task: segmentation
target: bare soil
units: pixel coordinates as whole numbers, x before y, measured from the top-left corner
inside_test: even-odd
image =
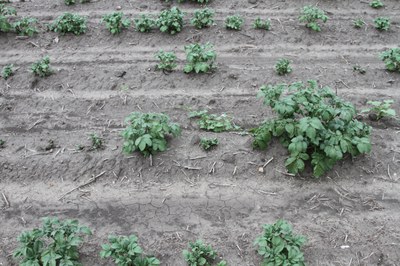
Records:
[[[336,90],[338,95],[352,102],[360,109],[365,108],[367,100],[395,99],[395,110],[400,114],[400,74],[387,72],[377,55],[383,50],[397,46],[400,42],[399,16],[400,8],[398,0],[385,0],[385,9],[375,10],[369,7],[367,1],[319,1],[320,8],[326,10],[330,18],[319,33],[311,32],[298,22],[299,9],[303,6],[317,1],[261,0],[255,2],[222,0],[209,4],[217,13],[217,26],[199,31],[188,25],[176,37],[156,32],[141,34],[131,29],[112,37],[100,22],[101,16],[121,6],[124,13],[133,18],[142,13],[156,13],[170,5],[157,1],[122,0],[114,1],[99,0],[93,3],[68,7],[60,0],[34,0],[12,3],[19,15],[35,17],[47,24],[66,11],[72,11],[89,16],[89,31],[83,36],[61,36],[44,30],[36,37],[21,40],[10,34],[0,35],[0,66],[12,63],[19,67],[14,77],[6,81],[0,79],[0,138],[6,141],[5,148],[0,149],[0,191],[7,198],[0,213],[0,265],[15,265],[11,255],[17,244],[16,237],[23,231],[41,225],[41,217],[52,216],[77,219],[95,231],[82,248],[81,259],[84,265],[113,265],[110,261],[99,259],[100,243],[104,242],[109,234],[137,235],[145,251],[158,257],[164,265],[184,265],[181,253],[189,242],[200,238],[211,244],[231,265],[260,265],[253,242],[262,230],[261,225],[283,218],[293,224],[296,232],[307,236],[309,240],[304,251],[307,265],[400,265],[400,189],[399,180],[400,152],[400,124],[394,120],[365,121],[373,126],[371,154],[353,159],[347,157],[322,179],[314,179],[306,174],[296,177],[285,175],[284,162],[287,152],[277,142],[265,151],[254,151],[251,146],[251,137],[230,133],[214,134],[200,131],[196,123],[188,118],[188,111],[207,108],[213,113],[226,113],[233,116],[237,124],[246,129],[256,126],[273,113],[255,95],[262,84],[313,79]],[[125,117],[133,111],[164,112],[183,127],[182,137],[171,139],[169,151],[154,156],[152,164],[137,153],[128,156],[121,153],[123,122]],[[180,61],[179,70],[184,64],[183,46],[195,41],[213,43],[218,55],[218,70],[213,74],[187,75],[179,71],[166,75],[155,70],[156,61],[153,56],[159,49],[176,51]],[[45,79],[38,79],[28,72],[29,65],[48,54],[57,73]],[[224,16],[237,13],[245,17],[246,24],[241,32],[226,31],[223,26]],[[281,56],[293,61],[293,73],[282,78],[274,73],[274,64]],[[106,148],[100,151],[76,150],[77,145],[90,146],[89,133],[97,133],[105,140]],[[196,143],[200,136],[218,136],[221,144],[214,150],[204,153]],[[252,30],[251,21],[258,16],[273,19],[271,32]],[[379,32],[374,29],[372,20],[379,16],[392,17],[392,29],[387,32]],[[352,20],[361,16],[367,23],[366,28],[353,29]],[[180,4],[187,13],[186,22],[198,6],[194,4]],[[365,76],[352,71],[356,63],[367,69]],[[62,196],[92,178],[97,177],[94,183]],[[258,169],[273,157],[262,173]],[[54,142],[53,148],[48,146],[50,140]]]

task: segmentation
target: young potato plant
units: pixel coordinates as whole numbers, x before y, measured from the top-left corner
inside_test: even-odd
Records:
[[[16,15],[16,11],[15,9],[11,7],[7,7],[6,5],[2,4],[0,4],[0,32],[9,32],[13,29],[12,25],[9,20],[9,16],[13,16]]]
[[[56,218],[44,218],[42,228],[37,228],[30,231],[23,232],[18,238],[19,246],[15,251],[13,255],[16,258],[21,258],[19,265],[26,266],[38,266],[42,265],[52,266],[61,265],[80,266],[82,265],[78,262],[79,254],[78,250],[83,241],[83,234],[91,235],[91,231],[88,227],[80,226],[78,220],[69,220],[61,221]]]
[[[179,136],[181,132],[180,125],[170,122],[168,116],[164,114],[154,113],[145,113],[135,112],[127,117],[126,122],[128,124],[127,128],[123,131],[122,135],[124,139],[123,150],[124,152],[129,154],[135,151],[139,151],[146,157],[151,155],[157,152],[161,152],[167,150],[167,143],[166,136],[171,135],[175,137]]]
[[[219,142],[217,138],[201,138],[200,141],[200,146],[206,151],[207,151],[213,148],[219,144]]]
[[[370,6],[373,8],[377,8],[376,9],[380,8],[384,6],[383,2],[379,0],[372,0],[374,1],[370,2]]]
[[[280,141],[289,151],[289,156],[285,163],[287,169],[292,175],[304,171],[306,162],[310,162],[313,169],[313,176],[319,177],[329,170],[347,154],[354,156],[370,152],[371,148],[370,133],[370,127],[356,119],[356,109],[352,104],[341,99],[329,87],[319,88],[316,80],[311,80],[306,83],[300,82],[289,84],[282,84],[262,86],[260,90],[259,97],[263,98],[265,104],[270,106],[277,115],[277,118],[267,120],[257,128],[251,130],[254,137],[253,145],[255,148],[266,149],[273,137],[277,137]]]
[[[142,249],[137,242],[138,238],[134,235],[128,236],[109,236],[109,244],[102,244],[102,250],[100,253],[101,258],[106,258],[111,257],[117,266],[156,266],[160,265],[160,261],[154,257],[150,256],[144,256]]]
[[[290,65],[290,61],[287,59],[281,58],[283,59],[279,59],[275,66],[275,69],[279,76],[280,75],[284,75],[289,73],[292,72],[292,69]]]
[[[103,139],[99,137],[96,133],[92,133],[91,135],[90,133],[91,147],[94,150],[102,149],[103,147]]]
[[[259,16],[258,19],[257,17],[253,24],[253,28],[256,29],[263,29],[268,31],[269,29],[270,31],[271,23],[269,19],[262,20]]]
[[[185,48],[187,63],[184,68],[184,72],[187,73],[195,72],[196,73],[206,73],[213,70],[215,68],[214,65],[216,58],[216,53],[212,45],[208,43],[203,45],[198,43],[185,46]]]
[[[76,4],[76,1],[75,0],[64,0],[65,5],[69,5],[67,6],[72,5]]]
[[[390,49],[381,53],[380,56],[381,60],[383,60],[386,66],[386,69],[389,71],[396,72],[400,72],[400,48],[394,48]]]
[[[364,26],[366,24],[364,20],[360,18],[359,18],[355,20],[353,20],[353,24],[355,28],[360,28]]]
[[[13,64],[9,64],[11,65],[8,65],[4,67],[3,66],[2,73],[2,78],[4,78],[6,80],[13,75],[14,75],[15,69]]]
[[[0,140],[0,149],[3,149],[5,146],[5,141],[1,139]]]
[[[135,27],[136,31],[144,33],[146,32],[150,32],[154,27],[156,24],[155,20],[151,17],[148,15],[142,14],[140,17],[140,18],[134,20],[135,24]]]
[[[364,113],[369,113],[369,117],[373,120],[379,120],[385,117],[389,118],[393,118],[396,117],[396,112],[395,110],[391,108],[394,101],[392,100],[384,100],[383,102],[381,101],[369,101],[366,103],[372,106],[372,107],[361,111]]]
[[[17,21],[13,24],[13,28],[14,28],[17,34],[24,36],[32,36],[38,32],[37,27],[36,29],[35,24],[37,24],[37,19],[25,17],[18,21]]]
[[[374,20],[374,22],[375,28],[380,31],[388,31],[390,28],[391,23],[389,18],[385,17],[379,17]]]
[[[161,62],[157,65],[157,69],[170,72],[174,70],[177,66],[176,60],[177,58],[174,52],[165,52],[161,50],[154,56]]]
[[[124,18],[124,14],[121,12],[114,12],[110,14],[108,14],[103,16],[102,21],[106,24],[106,28],[114,35],[120,33],[124,28],[128,28],[132,24],[131,23],[130,19],[126,18]]]
[[[225,27],[230,30],[237,30],[237,31],[241,30],[242,25],[244,24],[244,20],[241,16],[237,15],[232,15],[234,16],[228,16],[225,20]]]
[[[318,32],[320,32],[321,28],[319,24],[319,20],[325,23],[328,19],[324,11],[315,6],[309,5],[303,7],[302,13],[298,20],[301,22],[306,23],[306,27]]]
[[[365,74],[366,72],[365,68],[364,68],[359,65],[355,65],[354,67],[353,65],[353,71],[355,71],[361,74]]]
[[[160,31],[165,33],[165,32],[170,34],[173,35],[180,32],[182,30],[183,26],[183,20],[184,14],[180,9],[176,7],[172,7],[171,9],[162,11],[159,16],[156,22],[157,26],[158,28],[159,26]]]
[[[258,247],[258,254],[263,257],[263,261],[262,265],[285,266],[292,265],[301,266],[305,266],[303,253],[300,248],[306,243],[306,238],[300,235],[293,234],[291,225],[284,220],[279,220],[273,224],[265,224],[263,227],[263,233],[261,236],[257,237],[254,244]]]
[[[200,29],[212,26],[214,23],[214,14],[215,14],[214,10],[207,8],[203,9],[194,11],[194,16],[191,20],[191,24],[197,28],[198,29]]]
[[[76,35],[79,35],[85,33],[87,28],[86,23],[86,18],[77,14],[67,13],[65,13],[60,16],[51,24],[49,28],[53,31],[64,35],[68,33],[72,33]]]
[[[217,254],[209,244],[208,246],[204,244],[202,240],[198,240],[195,242],[190,242],[189,245],[189,250],[184,250],[183,252],[183,256],[185,260],[189,266],[201,266],[199,265],[207,266],[211,266],[214,261],[216,260],[217,256]],[[224,261],[222,261],[215,265],[220,266],[225,266],[228,264]]]
[[[189,113],[189,117],[192,118],[199,118],[198,123],[201,129],[218,133],[226,131],[238,130],[241,128],[237,126],[232,122],[232,118],[228,117],[225,113],[219,116],[214,114],[208,114],[208,110],[203,110],[201,111],[197,111]]]
[[[45,56],[40,60],[36,62],[31,65],[31,70],[36,76],[43,77],[50,76],[53,72],[53,71],[50,66],[50,60],[49,56]]]

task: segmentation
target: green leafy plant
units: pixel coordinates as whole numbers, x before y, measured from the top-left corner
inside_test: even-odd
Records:
[[[77,2],[75,0],[64,0],[65,5],[73,5]]]
[[[237,15],[232,15],[234,16],[230,16],[226,17],[225,22],[225,27],[230,30],[241,30],[242,25],[244,24],[244,20],[241,16]]]
[[[383,2],[379,0],[372,0],[374,1],[370,2],[370,6],[374,8],[380,8],[384,6]]]
[[[198,111],[190,112],[189,115],[190,118],[199,118],[198,123],[201,129],[218,133],[226,131],[237,130],[241,129],[232,122],[232,118],[228,117],[225,113],[219,116],[214,114],[208,114],[208,110],[201,110],[203,111]]]
[[[300,248],[306,243],[306,238],[300,235],[293,234],[291,225],[284,220],[279,220],[273,224],[265,224],[263,227],[263,233],[261,236],[257,237],[254,244],[258,247],[258,254],[263,257],[263,261],[262,265],[285,266],[293,265],[300,266],[305,266],[303,253]]]
[[[103,148],[103,139],[98,136],[97,134],[93,133],[91,134],[90,135],[91,145],[92,149],[96,150],[99,149]]]
[[[15,9],[11,7],[7,7],[6,5],[2,4],[0,4],[0,32],[8,32],[12,30],[13,29],[12,25],[9,20],[9,16],[13,16],[16,15],[16,11]]]
[[[67,33],[72,33],[76,35],[79,35],[85,33],[87,28],[86,23],[86,18],[77,14],[68,13],[64,13],[55,20],[49,27],[52,31],[63,34],[63,35]]]
[[[165,71],[172,71],[177,67],[176,58],[177,60],[175,53],[173,52],[165,52],[161,50],[154,56],[161,62],[157,65],[158,70],[159,69]]]
[[[374,22],[375,28],[380,31],[388,31],[390,28],[391,23],[389,18],[385,17],[379,17],[374,20]]]
[[[185,46],[185,48],[187,63],[184,68],[184,72],[187,73],[193,72],[198,73],[205,73],[210,71],[214,69],[214,63],[216,59],[216,53],[212,45],[208,43],[203,45],[203,44],[196,43],[189,45]]]
[[[396,117],[396,112],[395,110],[391,108],[393,103],[394,103],[394,100],[384,100],[383,102],[381,101],[370,101],[366,102],[373,107],[366,109],[362,110],[363,113],[369,113],[371,118],[375,118],[372,120],[379,120],[385,117],[391,118],[392,117]]]
[[[400,48],[392,48],[381,53],[380,56],[380,57],[384,62],[386,66],[386,69],[393,72],[400,72]]]
[[[135,24],[135,29],[140,32],[144,33],[145,32],[149,32],[153,29],[156,24],[155,20],[151,17],[148,15],[142,14],[140,17],[140,18],[134,20]]]
[[[361,74],[365,74],[366,72],[365,68],[364,68],[359,65],[355,65],[354,67],[353,65],[353,71],[355,71]]]
[[[5,141],[1,139],[0,140],[0,149],[3,149],[5,146]]]
[[[14,66],[15,65],[11,64],[9,65],[8,65],[4,67],[3,66],[2,73],[2,77],[6,80],[13,75],[14,75],[14,70],[15,72]]]
[[[201,138],[200,141],[200,145],[203,149],[207,151],[216,146],[220,143],[219,142],[217,138]]]
[[[355,28],[360,28],[364,26],[366,24],[364,20],[360,18],[353,20],[353,24]]]
[[[103,16],[102,21],[106,24],[106,28],[114,35],[119,33],[125,28],[130,28],[128,27],[132,24],[131,23],[130,19],[126,18],[124,18],[124,14],[121,12],[114,12],[110,14],[108,14]]]
[[[256,29],[263,29],[268,31],[269,29],[270,31],[271,23],[269,19],[267,19],[263,20],[259,17],[254,21],[253,26]]]
[[[126,123],[128,124],[127,128],[123,131],[122,135],[124,139],[123,151],[127,153],[132,153],[135,151],[141,152],[145,157],[160,151],[165,151],[167,148],[167,144],[166,135],[171,135],[175,137],[179,136],[181,132],[180,125],[170,122],[168,116],[164,114],[152,113],[145,113],[135,112],[126,118]]]
[[[195,242],[190,242],[189,245],[189,250],[184,250],[183,252],[183,256],[185,260],[189,266],[211,266],[214,261],[216,260],[217,256],[217,254],[209,244],[208,246],[204,244],[202,240],[198,240]],[[222,261],[217,264],[217,266],[225,266],[228,264],[224,261]]]
[[[207,8],[203,9],[194,11],[194,16],[191,20],[191,24],[197,28],[197,29],[201,29],[203,28],[212,26],[214,23],[214,14],[215,14],[214,10]]]
[[[19,265],[24,266],[49,266],[64,265],[79,266],[82,265],[78,262],[79,254],[78,250],[83,241],[83,234],[91,235],[91,232],[89,228],[84,226],[80,226],[78,220],[69,220],[61,221],[56,218],[43,218],[43,227],[24,232],[18,237],[19,247],[15,250],[14,255],[15,258],[21,258]]]
[[[273,137],[277,137],[284,146],[288,148],[289,156],[284,164],[290,173],[296,174],[303,171],[305,167],[305,163],[310,161],[313,168],[313,176],[319,177],[332,168],[336,162],[342,159],[346,153],[355,156],[360,154],[367,153],[371,150],[370,127],[356,119],[356,109],[352,104],[341,99],[329,87],[319,88],[316,80],[311,80],[306,83],[298,82],[289,85],[283,84],[261,86],[259,97],[264,98],[264,103],[272,108],[277,114],[277,118],[267,120],[257,128],[251,130],[254,137],[253,146],[256,148],[265,149]]]
[[[160,30],[161,32],[165,32],[170,34],[173,35],[180,32],[182,30],[183,26],[183,20],[184,14],[180,9],[176,7],[172,7],[171,9],[162,11],[159,16],[156,22],[157,26]]]
[[[31,71],[36,75],[42,77],[50,76],[53,72],[53,71],[50,66],[50,60],[49,56],[45,56],[40,60],[36,62],[31,65]]]
[[[103,258],[111,257],[118,266],[155,266],[160,265],[160,261],[154,257],[150,256],[144,256],[142,248],[137,243],[138,238],[134,235],[128,236],[109,236],[109,244],[102,244],[102,250],[99,255]]]
[[[290,65],[290,61],[287,59],[281,58],[283,59],[279,59],[275,66],[275,68],[276,72],[280,75],[284,75],[289,73],[292,72],[292,69]]]
[[[37,28],[34,26],[37,22],[37,19],[25,17],[18,21],[13,24],[13,28],[14,28],[17,34],[27,36],[32,36],[38,32]]]
[[[299,19],[300,22],[304,22],[306,23],[306,27],[318,32],[322,30],[319,24],[319,20],[325,23],[328,19],[324,11],[315,6],[309,5],[303,7],[302,13]]]

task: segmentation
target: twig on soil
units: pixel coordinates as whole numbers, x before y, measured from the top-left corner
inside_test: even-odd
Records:
[[[38,120],[28,128],[28,132],[30,130],[37,125],[45,121],[44,119],[40,119]]]
[[[263,166],[264,169],[274,158],[273,156],[271,159],[266,162]]]
[[[214,174],[215,172],[215,166],[217,162],[215,161],[212,165],[209,171],[209,174]]]
[[[94,182],[100,177],[105,174],[105,171],[102,172],[96,176],[95,176],[90,179],[85,183],[79,186],[74,188],[62,195],[59,199],[60,200],[62,199],[69,194],[75,191],[76,190],[77,190]]]
[[[236,176],[235,175],[237,171],[237,166],[235,165],[232,175],[232,176]]]
[[[2,196],[6,206],[5,208],[9,208],[10,206],[10,204],[5,194],[3,193],[2,192]]]
[[[387,169],[387,173],[390,179],[390,180],[394,180],[393,179],[390,172],[390,166],[388,163]]]
[[[351,88],[342,80],[339,80],[341,83],[349,89]]]
[[[200,159],[207,158],[207,156],[197,156],[199,157],[194,157],[188,159],[190,160],[195,160]]]
[[[287,176],[295,177],[295,174],[287,173],[288,172],[283,172],[279,170],[275,169],[275,171]]]
[[[176,165],[176,166],[189,170],[200,170],[203,168],[199,167],[185,166],[180,164],[180,163],[174,160],[173,161]]]

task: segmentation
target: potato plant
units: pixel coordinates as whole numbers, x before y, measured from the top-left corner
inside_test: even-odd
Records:
[[[213,148],[219,144],[219,142],[217,138],[201,138],[199,143],[202,148],[206,151],[207,151]]]
[[[5,141],[2,139],[0,139],[0,149],[3,149],[5,146]]]
[[[211,266],[213,262],[217,259],[217,254],[215,250],[209,245],[204,244],[202,240],[198,240],[195,242],[190,242],[189,245],[189,250],[184,250],[183,252],[183,256],[185,260],[189,266],[197,266],[202,265],[207,266]],[[219,266],[225,266],[228,264],[224,261],[221,261],[215,265]]]
[[[162,11],[159,16],[156,22],[157,26],[160,30],[161,32],[165,32],[170,34],[173,35],[180,32],[182,30],[183,26],[183,20],[184,14],[180,9],[176,7],[172,7],[171,9]]]
[[[388,31],[390,28],[391,23],[389,18],[385,17],[379,17],[374,20],[374,22],[375,28],[380,31]]]
[[[301,22],[306,23],[306,27],[318,32],[322,30],[319,24],[319,20],[325,23],[328,19],[324,11],[315,6],[309,5],[303,7],[302,13],[298,20]]]
[[[362,112],[367,113],[369,113],[369,117],[373,120],[379,120],[386,117],[388,118],[392,118],[396,117],[396,112],[395,110],[391,108],[394,101],[392,100],[386,100],[382,101],[370,101],[366,102],[373,107],[363,110],[362,111]]]
[[[370,2],[370,6],[373,8],[377,8],[376,9],[380,8],[384,6],[383,2],[380,0],[372,0],[374,1]]]
[[[52,31],[63,34],[64,35],[68,33],[72,33],[76,35],[79,35],[85,33],[87,28],[86,23],[86,18],[77,14],[73,14],[67,12],[58,17],[49,27]]]
[[[4,4],[0,4],[0,32],[8,32],[12,30],[13,29],[12,25],[9,20],[9,17],[12,16],[16,15],[16,11],[14,8],[10,7],[8,7]]]
[[[13,64],[9,64],[11,65],[8,65],[4,67],[3,67],[1,75],[2,75],[2,79],[3,78],[6,80],[13,75],[14,75],[15,69]]]
[[[208,114],[208,110],[203,110],[201,111],[196,111],[189,113],[189,117],[192,118],[199,118],[198,123],[201,129],[218,133],[226,131],[238,130],[241,128],[237,126],[232,122],[232,118],[228,117],[225,113],[219,116],[214,114]]]
[[[157,69],[170,72],[171,71],[173,71],[177,66],[176,60],[177,58],[174,52],[165,52],[161,50],[154,56],[161,62],[157,65]]]
[[[76,4],[76,0],[64,0],[65,5],[69,5],[67,6],[72,5]]]
[[[200,29],[212,26],[214,23],[214,14],[215,14],[214,10],[207,8],[203,9],[194,11],[194,16],[191,20],[191,24],[198,29]]]
[[[259,93],[259,97],[263,98],[265,104],[270,106],[278,117],[267,120],[258,127],[251,130],[254,137],[253,145],[255,148],[266,149],[273,137],[277,137],[280,141],[289,151],[289,156],[284,164],[290,173],[295,174],[304,171],[306,162],[310,162],[313,169],[313,176],[319,177],[329,170],[347,154],[355,156],[371,151],[370,127],[356,119],[356,109],[352,104],[341,99],[329,87],[319,88],[316,81],[311,80],[306,83],[300,82],[289,84],[282,84],[262,86]]]
[[[215,68],[214,64],[216,59],[216,53],[212,45],[208,43],[203,45],[203,44],[197,43],[185,46],[185,48],[187,63],[184,68],[184,72],[187,73],[195,72],[196,73],[207,73]]]
[[[31,70],[36,76],[43,77],[50,76],[53,72],[53,71],[50,66],[50,60],[49,56],[45,56],[40,60],[36,62],[31,65]]]
[[[230,30],[237,30],[237,31],[241,30],[243,23],[244,25],[244,20],[241,16],[237,15],[232,15],[234,16],[230,16],[226,17],[225,22],[225,27]]]
[[[102,21],[102,22],[106,24],[106,28],[114,35],[120,33],[124,28],[128,28],[132,24],[131,23],[130,19],[124,17],[124,14],[121,12],[114,12],[110,14],[108,14],[103,16]]]
[[[36,29],[35,24],[37,24],[37,20],[38,19],[25,17],[20,20],[13,23],[13,27],[15,30],[17,34],[25,36],[32,36],[38,32],[37,27]]]
[[[284,75],[289,73],[292,72],[292,69],[290,65],[290,61],[288,59],[282,58],[283,59],[279,59],[275,66],[275,69],[279,76],[280,75]]]
[[[266,19],[264,20],[259,17],[257,18],[256,19],[253,24],[253,28],[256,29],[270,30],[271,24],[270,20],[268,19]]]
[[[97,133],[93,133],[91,134],[90,135],[91,145],[91,149],[95,150],[102,149],[104,144],[103,143],[103,139],[96,134]]]
[[[144,33],[146,32],[150,32],[154,27],[156,24],[155,20],[150,16],[148,15],[142,14],[140,17],[134,20],[135,24],[135,27],[136,31]]]
[[[364,26],[366,24],[364,20],[360,18],[356,19],[353,21],[353,23],[354,27],[356,28],[360,28]]]
[[[388,71],[396,72],[400,72],[400,48],[394,48],[390,49],[381,53],[380,56],[380,57],[384,62]]]

